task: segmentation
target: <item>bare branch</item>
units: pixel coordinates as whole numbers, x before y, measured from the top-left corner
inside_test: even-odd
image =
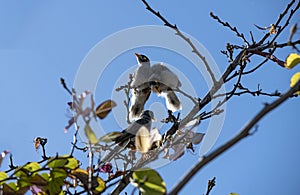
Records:
[[[272,97],[276,96],[277,97],[281,95],[281,93],[276,90],[275,92],[271,93],[263,92],[259,85],[258,84],[258,89],[254,91],[248,90],[250,89],[243,87],[240,83],[238,87],[241,91],[233,93],[234,96],[239,96],[245,94],[249,94],[253,96],[260,96],[260,95]],[[227,96],[233,92],[227,92],[229,93],[219,94],[215,95],[213,98],[221,97],[223,96]]]
[[[88,152],[89,159],[89,163],[88,176],[88,191],[89,193],[92,192],[92,185],[93,169],[93,155],[94,157],[91,144],[90,142],[88,145],[89,154]]]
[[[236,27],[232,27],[228,22],[224,22],[217,16],[212,13],[214,12],[210,12],[210,16],[214,19],[218,21],[217,22],[228,28],[232,31],[236,33],[236,35],[242,39],[246,45],[247,46],[251,45],[249,43],[244,36],[244,34],[243,33],[239,33],[239,32]]]
[[[260,51],[254,50],[252,50],[251,53],[256,54],[260,56],[262,56],[278,64],[279,66],[284,67],[285,67],[285,62],[279,59],[275,56],[272,54]]]
[[[116,89],[114,89],[118,92],[122,90],[123,90],[126,96],[126,100],[123,101],[124,105],[126,108],[127,113],[126,120],[128,124],[131,124],[130,117],[129,119],[130,109],[130,90],[132,89],[131,85],[133,81],[133,76],[131,73],[129,76],[129,80],[127,84],[123,86],[121,86]]]
[[[216,178],[215,176],[213,179],[208,181],[207,192],[206,190],[206,195],[210,195],[209,194],[215,185],[216,180],[215,182]]]
[[[281,33],[288,25],[292,17],[299,8],[300,6],[300,2],[299,0],[295,8],[290,10],[290,13],[288,17],[285,21],[284,25],[281,27],[279,27],[278,31],[270,42],[269,45],[273,44],[277,38]],[[276,27],[280,24],[278,22],[277,26],[275,23],[275,27]],[[287,12],[286,13],[287,15]]]
[[[173,90],[180,93],[191,100],[194,104],[198,104],[197,98],[193,97],[182,90],[178,88]]]
[[[300,44],[300,38],[299,40],[292,42],[281,43],[281,44],[274,43],[272,47],[282,48],[285,47],[290,46],[294,48],[296,45]]]
[[[295,2],[295,0],[292,0],[287,6],[284,11],[280,14],[277,20],[274,25],[276,29],[278,27],[281,21],[288,12],[291,7]],[[268,33],[264,35],[264,37],[258,42],[258,46],[259,45],[263,44],[265,40],[269,37],[270,33],[269,31]],[[281,32],[276,33],[278,34]]]
[[[243,139],[250,135],[251,135],[251,131],[254,126],[265,116],[271,111],[276,108],[291,97],[295,92],[300,90],[300,81],[298,81],[296,85],[290,89],[284,94],[279,98],[270,104],[266,105],[244,128],[242,128],[238,134],[223,145],[216,149],[206,156],[202,157],[200,161],[195,165],[171,191],[169,194],[178,194],[181,189],[187,184],[194,175],[206,165],[220,155],[236,144]]]
[[[67,86],[64,79],[62,78],[60,78],[61,83],[64,89],[72,96],[72,92],[71,91]]]
[[[190,38],[189,38],[182,34],[182,33],[178,28],[175,23],[173,26],[167,19],[160,14],[160,12],[156,11],[148,4],[146,0],[142,0],[142,1],[145,5],[147,10],[148,10],[153,14],[158,17],[158,18],[164,22],[164,25],[176,31],[176,33],[175,34],[182,38],[185,41],[189,44],[192,49],[192,52],[196,54],[201,60],[204,64],[211,78],[213,83],[216,83],[216,79],[208,63],[203,55],[198,51],[196,47],[190,40]]]

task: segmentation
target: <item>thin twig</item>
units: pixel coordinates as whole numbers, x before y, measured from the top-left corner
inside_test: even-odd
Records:
[[[123,101],[125,102],[123,102],[125,106],[127,112],[126,119],[127,123],[130,124],[131,124],[130,117],[129,118],[130,112],[130,92],[132,89],[131,85],[133,81],[133,76],[131,73],[129,76],[129,80],[127,84],[123,86],[121,86],[116,89],[114,89],[118,92],[122,90],[123,90],[126,96],[126,100]]]
[[[273,96],[277,97],[281,95],[281,93],[276,90],[275,92],[271,93],[263,92],[259,85],[258,84],[258,89],[254,91],[249,90],[249,89],[244,87],[241,85],[238,86],[238,88],[243,91],[241,91],[233,93],[234,96],[239,96],[245,94],[249,94],[253,96],[258,96],[262,95],[264,96],[275,97]],[[229,93],[217,94],[212,97],[215,98],[219,98],[217,97],[227,96],[231,93],[233,92],[227,92]]]
[[[89,143],[88,146],[89,153],[88,154],[89,158],[89,162],[88,177],[88,194],[92,193],[92,186],[93,170],[93,153],[91,143]]]
[[[71,91],[67,86],[64,79],[62,78],[60,78],[61,83],[64,89],[72,96],[72,92]]]
[[[188,43],[192,49],[192,52],[196,54],[201,60],[204,64],[211,78],[213,83],[216,83],[216,79],[208,63],[205,58],[198,50],[195,45],[191,42],[190,38],[186,37],[178,28],[175,23],[173,26],[166,18],[161,15],[159,11],[155,11],[147,2],[146,0],[142,0],[142,1],[145,5],[147,10],[148,10],[157,17],[164,22],[164,25],[176,31],[176,33],[175,34],[182,38],[182,39]]]
[[[300,2],[299,0],[295,8],[290,10],[290,13],[288,17],[285,21],[284,25],[281,27],[279,27],[278,31],[273,38],[269,43],[269,45],[272,45],[275,41],[277,38],[281,33],[288,25],[292,17],[295,13],[300,7]],[[277,27],[277,25],[274,26]]]
[[[183,119],[182,120],[180,124],[182,126],[186,125],[189,121],[193,119],[196,114],[211,101],[214,94],[222,87],[223,83],[232,73],[236,68],[238,65],[242,65],[242,63],[244,59],[244,57],[249,56],[248,49],[244,48],[238,54],[232,62],[233,63],[230,63],[220,79],[214,83],[212,87],[206,95],[199,103],[199,105],[195,105],[190,111],[188,115]],[[177,33],[177,26],[170,23],[158,12],[157,12],[151,8],[145,0],[142,0],[148,10],[164,22],[164,25],[171,28],[175,30],[177,35],[179,36],[181,35]],[[132,172],[131,172],[123,178],[125,179],[117,185],[114,191],[113,190],[113,194],[118,194],[128,185],[129,181],[129,177],[131,176]],[[256,50],[260,47],[264,49],[267,44],[263,45],[261,44],[257,44],[257,48],[255,45],[255,50]],[[182,38],[189,43],[189,39]],[[283,17],[284,16],[280,16],[278,21],[282,19]],[[236,75],[239,76],[239,74]]]
[[[217,177],[213,177],[213,179],[208,181],[207,192],[206,190],[206,195],[210,195],[209,194],[215,185],[216,180],[215,182],[216,178]]]
[[[295,46],[297,43],[298,45],[300,40],[290,43],[276,44],[275,40],[287,26],[288,25],[290,20],[296,11],[297,10],[298,10],[300,6],[300,2],[298,2],[298,3],[294,9],[292,9],[283,27],[280,27],[273,39],[266,44],[263,44],[265,40],[269,37],[270,33],[270,32],[267,33],[258,43],[258,44],[251,46],[252,47],[246,50],[253,53],[255,53],[260,52],[268,48],[274,48],[268,53],[269,55],[267,56],[272,56],[276,49],[276,48],[280,48],[291,45],[293,48],[297,48]],[[275,28],[277,28],[281,21],[288,12],[291,7],[295,2],[296,1],[292,0],[287,6],[285,10],[280,14],[277,20],[274,25]],[[248,71],[243,73],[244,74],[249,74],[255,71],[268,61],[271,58],[266,58],[258,65],[254,68]],[[238,75],[234,74],[224,82],[226,82]],[[275,62],[277,62],[276,58]],[[272,60],[274,61],[275,60],[271,59]]]
[[[281,21],[288,12],[291,7],[295,2],[295,0],[292,0],[287,6],[284,11],[280,14],[277,20],[274,25],[275,27],[276,28],[277,28]],[[269,37],[270,33],[269,31],[268,33],[266,33],[258,43],[257,45],[262,45],[267,38]]]
[[[201,113],[199,117],[201,121],[204,120],[205,120],[214,116],[219,115],[225,111],[222,109],[218,109],[217,107],[215,108],[211,111],[209,112],[205,112],[205,113],[201,115]]]
[[[296,45],[300,44],[300,38],[299,40],[292,42],[280,43],[282,44],[275,43],[271,46],[270,47],[284,48],[285,47],[290,46],[294,48]]]
[[[268,59],[276,63],[282,67],[285,67],[285,62],[279,59],[275,56],[272,54],[265,52],[257,50],[252,50],[251,53],[264,57],[267,59]]]
[[[223,145],[219,147],[206,156],[203,156],[200,160],[182,179],[170,192],[169,194],[173,195],[174,194],[178,194],[181,189],[189,182],[194,175],[206,165],[209,163],[221,154],[222,154],[240,141],[250,135],[251,135],[251,131],[254,126],[265,116],[271,111],[276,108],[291,97],[295,92],[300,90],[300,79],[295,86],[290,89],[284,94],[279,98],[270,104],[266,105],[244,128],[242,128],[238,134]]]
[[[182,90],[178,88],[173,90],[180,93],[191,100],[194,104],[198,104],[197,98],[195,98],[188,94]]]
[[[214,12],[210,12],[210,16],[214,19],[218,21],[217,22],[228,28],[232,31],[236,33],[236,35],[242,39],[246,45],[247,46],[251,45],[249,43],[244,36],[244,34],[243,33],[239,33],[239,32],[236,27],[232,27],[228,22],[224,22],[217,16],[212,13]]]
[[[6,172],[7,173],[19,167],[17,165],[16,167],[13,163],[13,156],[11,153],[9,158],[10,160],[9,169],[10,167],[10,169],[4,172]]]
[[[78,139],[77,138],[79,130],[79,126],[76,120],[74,124],[75,128],[75,133],[73,135],[73,142],[70,144],[72,144],[70,154],[70,156],[74,156],[73,155],[75,148],[77,148],[76,143],[77,145]]]
[[[174,145],[182,143],[180,142],[187,136],[182,136],[171,144],[167,145],[166,145],[162,148],[161,149],[152,151],[153,152],[150,158],[146,159],[141,159],[134,165],[129,173],[125,175],[124,176],[123,178],[112,192],[111,194],[120,194],[121,191],[129,184],[130,180],[129,178],[132,176],[133,173],[134,172],[132,171],[145,166],[149,163],[158,158],[161,153],[166,151],[164,150],[170,148]],[[199,122],[198,124],[194,124],[188,131],[190,131],[194,128],[200,124]],[[178,120],[178,119],[179,118],[175,119]],[[165,137],[167,136],[162,136]]]
[[[236,83],[233,88],[232,91],[227,94],[225,98],[216,105],[211,112],[212,113],[213,113],[217,110],[225,103],[234,96],[234,95],[240,84],[242,76],[243,71],[245,67],[245,65],[240,65],[240,70],[237,72],[239,72],[237,81],[236,82]],[[214,98],[214,97],[215,96],[211,97]]]
[[[43,160],[46,160],[50,158],[51,157],[47,157],[46,154],[45,146],[47,142],[47,138],[39,138],[41,139],[40,142],[40,146],[41,144],[43,154],[42,155]]]
[[[73,135],[73,142],[71,144],[72,146],[71,147],[70,156],[73,156],[74,150],[79,148],[76,146],[78,145],[76,145],[78,141],[77,137],[78,135],[79,130],[79,126],[77,122],[77,119],[75,118],[74,119],[75,133]],[[63,78],[61,78],[61,83],[64,89],[66,89],[67,92],[71,95],[73,99],[73,103],[72,104],[76,102],[78,105],[78,101],[76,97],[76,93],[74,89],[71,91],[68,87]],[[78,109],[77,106],[75,106],[76,110]],[[74,117],[76,116],[72,116]]]
[[[257,70],[263,65],[270,60],[268,59],[270,58],[265,58],[264,60],[255,67],[252,69],[248,71],[243,72],[243,75],[245,75],[255,72]],[[276,50],[278,48],[274,47],[276,48],[270,49],[269,54],[272,55],[273,55],[273,54]]]

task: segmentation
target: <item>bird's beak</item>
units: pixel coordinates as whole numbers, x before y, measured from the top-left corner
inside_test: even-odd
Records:
[[[134,55],[138,58],[141,56],[137,53],[134,53]]]
[[[158,120],[155,118],[150,119],[153,121],[151,122],[156,122]]]

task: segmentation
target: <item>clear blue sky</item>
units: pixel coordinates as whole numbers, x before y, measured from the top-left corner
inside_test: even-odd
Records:
[[[69,119],[66,102],[71,100],[60,85],[59,78],[64,77],[68,83],[72,84],[80,64],[90,49],[100,41],[111,34],[126,28],[142,25],[162,25],[161,21],[146,11],[143,4],[139,1],[91,1],[87,2],[79,1],[51,1],[46,2],[30,1],[13,1],[0,1],[0,23],[1,27],[0,36],[0,87],[1,91],[0,104],[2,113],[1,118],[0,152],[5,149],[10,150],[14,157],[14,162],[19,165],[31,161],[36,161],[40,159],[41,152],[37,153],[33,147],[33,137],[40,136],[48,138],[47,151],[49,155],[53,155],[57,152],[64,154],[70,151],[73,128],[65,135],[63,129]],[[253,136],[246,139],[225,153],[199,172],[183,190],[180,194],[201,194],[205,192],[207,180],[215,176],[218,180],[211,194],[228,194],[233,191],[242,194],[300,194],[300,188],[298,183],[300,172],[299,163],[300,157],[298,153],[300,133],[297,115],[300,107],[299,98],[294,98],[283,104],[260,122],[258,132]],[[148,2],[172,22],[177,24],[179,28],[193,36],[206,47],[214,58],[222,72],[225,68],[228,60],[219,52],[225,48],[226,42],[241,44],[234,34],[221,26],[210,18],[209,13],[212,11],[221,18],[228,21],[246,35],[251,30],[256,38],[263,36],[263,32],[256,29],[253,24],[266,27],[276,20],[279,14],[285,7],[288,1],[255,0],[243,1],[233,0],[231,1],[194,1],[190,2],[174,1]],[[227,105],[226,121],[215,147],[220,145],[233,136],[263,107],[263,103],[271,101],[275,98],[253,97],[247,95],[240,97],[234,97]],[[289,71],[269,62],[253,76],[245,76],[244,84],[254,90],[259,82],[263,89],[269,92],[277,90],[286,91],[289,87],[289,79],[293,73],[300,71],[299,67]],[[186,153],[185,157],[173,163],[158,169],[169,190],[198,158],[196,154]],[[131,51],[123,55],[126,63],[131,64],[136,63]],[[176,61],[180,61],[179,57],[169,54],[164,57],[164,61]],[[291,50],[285,49],[277,53],[278,57],[284,59]],[[110,97],[103,95],[111,91],[97,94],[98,101]],[[159,52],[154,52],[149,58],[159,59]],[[300,15],[298,12],[291,23],[299,22]],[[287,41],[288,32],[278,40]],[[7,158],[0,170],[6,169],[8,160]],[[115,81],[109,78],[103,82],[110,83]],[[197,74],[191,74],[190,77],[197,79]],[[199,95],[207,92],[199,90]],[[136,50],[142,52],[147,50]]]

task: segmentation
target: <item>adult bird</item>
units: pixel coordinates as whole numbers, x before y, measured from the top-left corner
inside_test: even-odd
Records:
[[[142,86],[132,94],[132,105],[130,111],[130,116],[133,117],[139,114],[143,109],[145,104],[149,97],[151,91],[150,88],[160,96],[164,97],[166,101],[166,105],[168,110],[174,112],[181,109],[181,103],[174,91],[180,87],[181,87],[181,83],[176,74],[171,71],[171,70],[161,63],[153,64],[155,65],[150,66],[150,61],[148,57],[142,54],[135,53],[137,60],[138,60],[139,66],[134,75],[134,80],[133,85],[138,86]]]
[[[178,89],[182,85],[176,74],[174,73],[164,65],[160,63],[152,65],[151,68],[151,74],[148,80],[149,81],[153,91],[157,93],[161,96],[165,98],[166,102],[167,109],[172,111],[173,112],[174,112],[181,109],[181,103],[179,99],[175,93],[174,90]]]
[[[133,79],[131,85],[132,91],[131,89],[132,94],[131,101],[130,114],[130,118],[132,119],[136,118],[141,114],[144,109],[144,106],[150,95],[151,91],[150,84],[148,81],[149,78],[151,73],[150,62],[148,58],[146,56],[135,53],[135,55],[137,59],[138,64],[138,68],[136,70],[133,75]]]
[[[131,124],[124,130],[121,132],[120,136],[119,136],[113,140],[116,144],[115,148],[101,160],[100,165],[104,163],[109,162],[119,153],[125,149],[127,147],[131,147],[135,145],[134,143],[135,141],[135,137],[137,133],[142,127],[147,129],[149,131],[151,130],[152,122],[152,120],[155,120],[153,112],[149,110],[144,110],[140,116],[140,118]]]

